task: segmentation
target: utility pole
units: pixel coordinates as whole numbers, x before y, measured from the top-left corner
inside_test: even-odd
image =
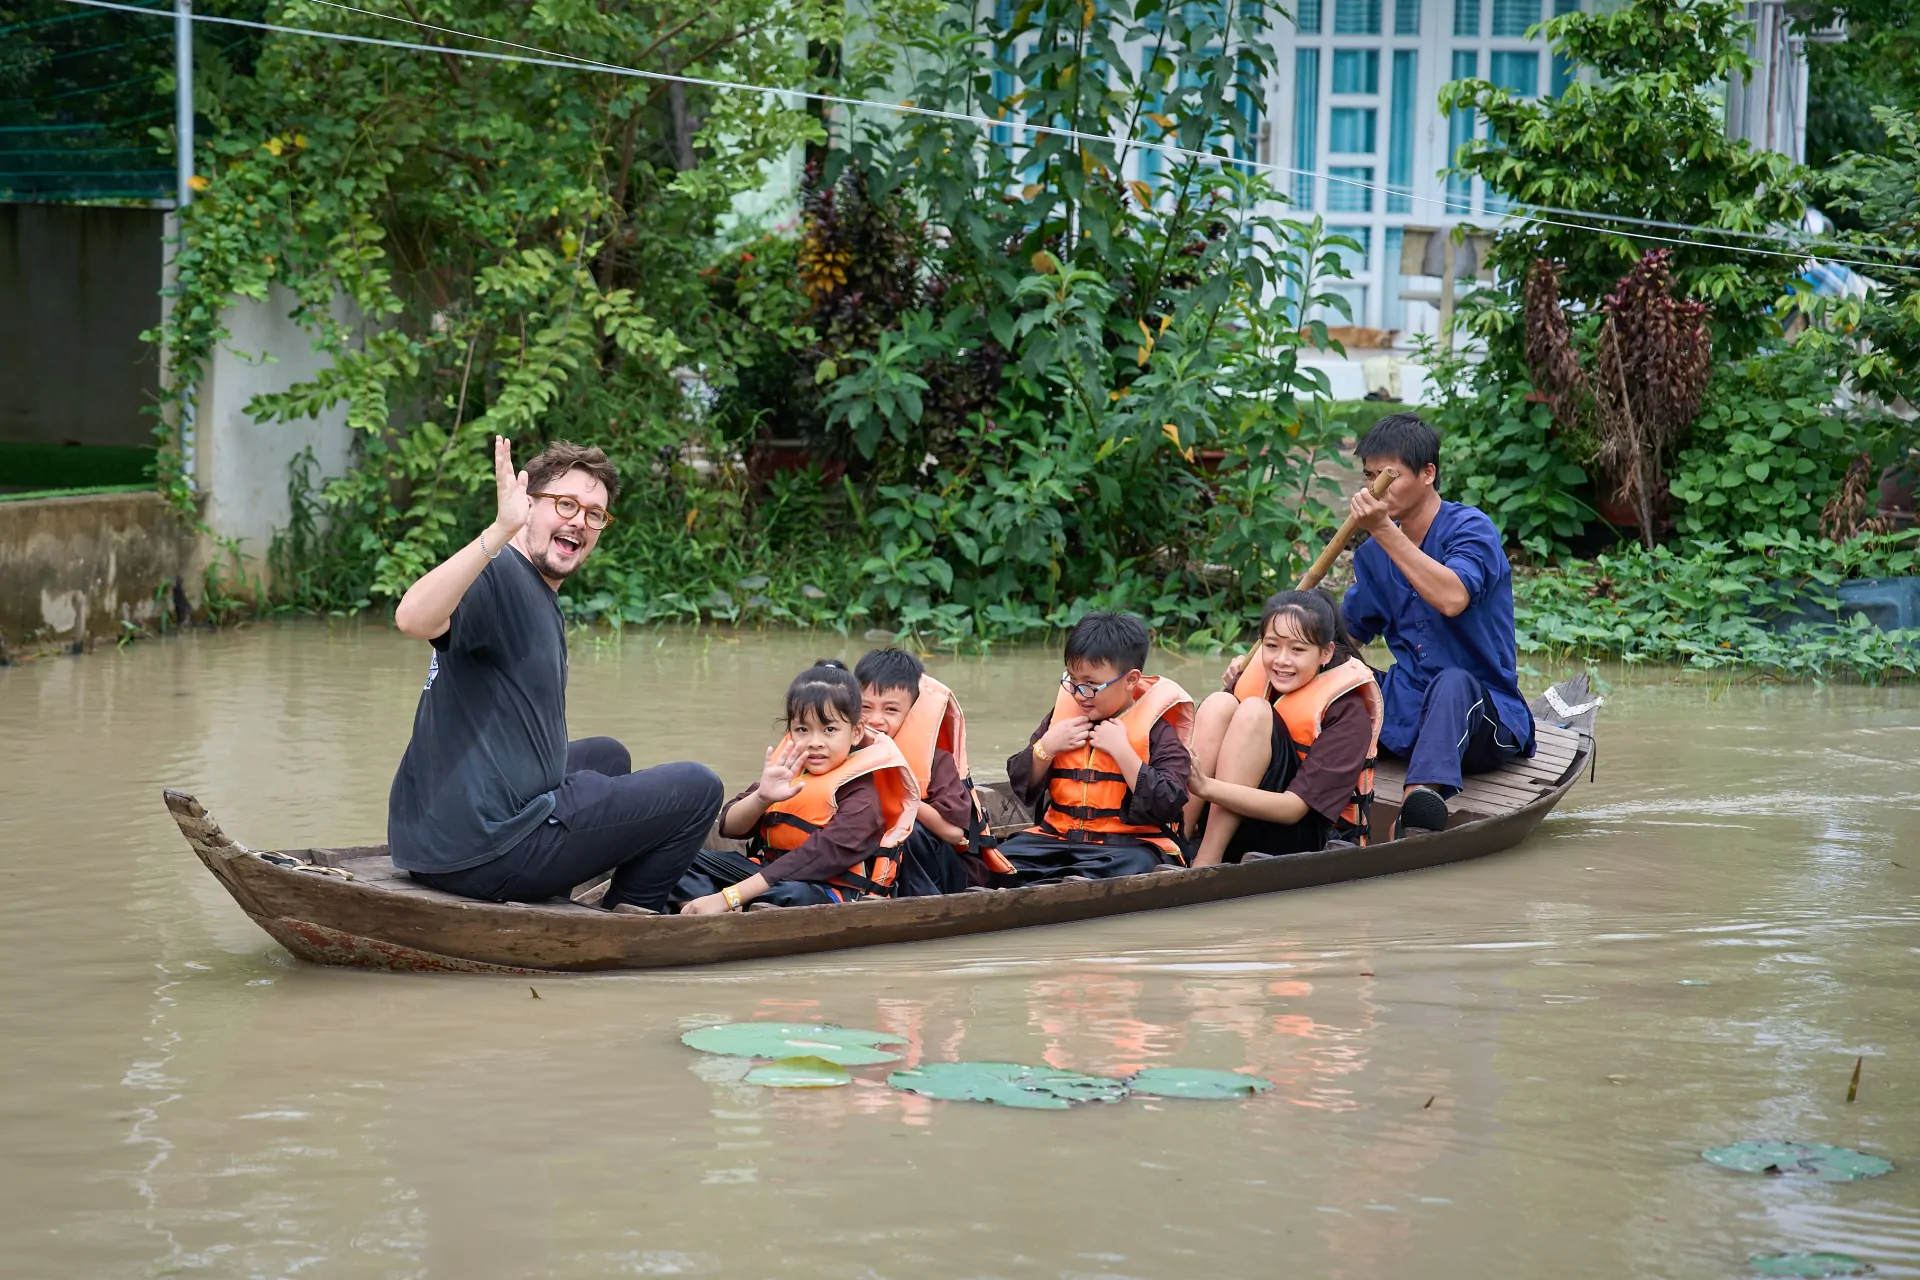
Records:
[[[186,211],[193,197],[194,155],[194,115],[192,21],[191,0],[174,0],[176,151],[176,204],[174,212],[176,262],[186,247]],[[195,388],[191,382],[182,383],[175,424],[182,474],[192,484],[197,470]],[[185,372],[175,367],[174,376],[179,377]]]
[[[175,21],[174,26],[176,89],[175,97],[177,180],[176,209],[182,211],[190,204],[192,196],[191,179],[193,175],[194,128],[192,21],[191,0],[175,0]]]

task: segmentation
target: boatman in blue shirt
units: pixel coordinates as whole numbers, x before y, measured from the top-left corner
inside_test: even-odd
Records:
[[[1442,500],[1437,491],[1439,435],[1414,413],[1386,416],[1365,434],[1355,449],[1369,484],[1388,466],[1399,473],[1379,500],[1363,488],[1351,498],[1350,513],[1371,537],[1353,553],[1355,581],[1342,602],[1345,622],[1358,643],[1382,636],[1396,661],[1381,681],[1385,704],[1380,748],[1407,759],[1405,796],[1395,834],[1445,829],[1446,799],[1459,791],[1465,774],[1487,772],[1535,750],[1533,718],[1518,686],[1511,568],[1493,520],[1475,507]]]

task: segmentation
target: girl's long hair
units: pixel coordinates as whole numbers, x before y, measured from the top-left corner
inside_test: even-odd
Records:
[[[841,661],[823,658],[794,678],[786,694],[786,724],[790,727],[809,711],[821,724],[835,716],[855,725],[860,723],[861,689],[856,678]]]

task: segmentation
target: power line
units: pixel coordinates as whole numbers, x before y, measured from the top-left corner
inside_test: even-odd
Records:
[[[1858,246],[1842,242],[1807,240],[1790,233],[1757,232],[1674,222],[1622,214],[1604,214],[1592,211],[1509,201],[1507,211],[1523,210],[1529,213],[1547,213],[1648,227],[1785,243],[1802,250],[1817,247],[1875,252],[1899,253],[1904,256],[1915,256],[1920,250],[1903,250],[1874,246]],[[608,65],[526,44],[489,37],[428,23],[404,16],[368,9],[336,0],[305,0],[309,3],[399,23],[421,29],[521,50],[549,57],[570,58],[582,66],[609,69]],[[1407,190],[1319,172],[1301,170],[1261,162],[1233,159],[1231,163],[1245,167],[1344,184],[1356,188],[1419,200],[1424,203],[1445,205],[1450,213],[1458,196],[1434,197],[1417,195]],[[1118,141],[1118,145],[1133,145],[1214,160],[1224,159],[1208,153],[1198,153],[1129,138]],[[1115,142],[1113,138],[1061,129],[1036,129],[1035,131],[1091,140]],[[892,110],[911,111],[907,104],[889,104],[862,99],[860,104]],[[843,102],[847,100],[790,90],[805,98]],[[1008,123],[1003,121],[986,122],[982,117],[952,115],[953,118],[1000,125]],[[1801,257],[1801,252],[1777,256]],[[1591,228],[1576,227],[1569,229],[1586,230]],[[688,78],[687,83],[701,83]],[[665,80],[676,77],[661,75]]]
[[[581,70],[726,91],[779,95],[856,109],[869,109],[970,124],[987,129],[1010,128],[1033,134],[1105,144],[1121,150],[1133,147],[1188,159],[1338,183],[1370,191],[1389,191],[1384,185],[1123,136],[1093,134],[1058,126],[992,118],[922,106],[631,68],[415,22],[410,19],[323,0],[309,1],[471,39],[536,52],[536,57],[318,30],[194,12],[191,20],[338,42],[557,69]],[[1804,250],[1784,251],[1732,244],[1702,245],[1697,241],[1615,228],[1605,234],[1642,241],[1795,260],[1818,256],[1824,261],[1876,270],[1917,270],[1900,264],[1811,255]],[[166,11],[108,0],[64,0],[68,3],[99,9],[171,17]],[[1591,232],[1595,227],[1528,215],[1537,224]],[[1452,205],[1458,197],[1411,196],[1427,204]],[[1606,223],[1613,216],[1589,211],[1571,211],[1572,215]],[[1679,227],[1697,234],[1721,234],[1721,228]],[[1776,242],[1790,242],[1786,236],[1772,236]]]

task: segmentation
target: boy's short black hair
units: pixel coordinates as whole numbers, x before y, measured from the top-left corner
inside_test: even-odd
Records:
[[[1145,667],[1150,647],[1150,634],[1143,620],[1128,613],[1097,611],[1087,614],[1068,631],[1063,652],[1067,663],[1113,663],[1121,673]]]
[[[1354,452],[1358,459],[1397,459],[1417,473],[1432,464],[1437,470],[1440,454],[1440,436],[1415,413],[1399,413],[1383,417],[1361,437]]]
[[[907,651],[892,646],[871,650],[860,659],[855,668],[855,676],[863,690],[871,689],[878,693],[900,690],[905,691],[917,699],[921,678],[924,674],[924,665],[918,657]]]

